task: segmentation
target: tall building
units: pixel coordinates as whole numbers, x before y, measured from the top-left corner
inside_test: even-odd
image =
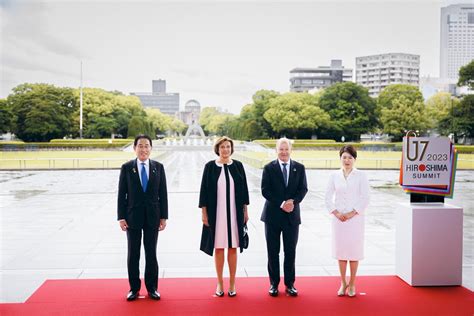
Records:
[[[295,92],[306,92],[310,90],[317,90],[328,87],[337,82],[352,81],[352,69],[343,68],[341,60],[331,60],[331,66],[321,66],[317,68],[295,68],[290,71],[290,91]]]
[[[166,93],[166,80],[158,79],[160,80],[152,80],[152,93],[148,93],[134,92],[130,93],[130,94],[138,97],[144,107],[160,109],[159,110],[163,113],[171,115],[175,115],[179,110],[179,93]]]
[[[458,81],[459,69],[470,62],[474,59],[474,5],[472,2],[469,4],[457,4],[441,8],[441,24],[440,43],[440,77],[453,79]]]
[[[369,95],[376,98],[384,88],[391,84],[408,84],[416,86],[419,86],[419,78],[420,56],[411,54],[401,53],[386,53],[388,54],[383,54],[360,57],[356,57],[356,83],[369,89]]]

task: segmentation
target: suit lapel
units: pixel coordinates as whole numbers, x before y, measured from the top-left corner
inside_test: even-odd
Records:
[[[159,183],[160,182],[155,179],[158,177],[159,177],[157,167],[155,162],[151,160],[149,160],[149,168],[150,166],[149,175],[149,181],[147,187],[147,192],[157,183]]]
[[[285,188],[285,181],[284,183],[283,173],[280,167],[280,165],[278,159],[273,162],[273,165],[275,172],[283,185]]]
[[[288,187],[294,183],[296,174],[296,168],[294,163],[291,159],[290,161],[289,168],[290,168],[289,170]]]
[[[141,190],[142,188],[141,183],[139,175],[139,169],[137,163],[137,159],[134,159],[133,162],[132,170],[129,171],[132,173],[131,178],[134,183],[134,186],[139,186]]]

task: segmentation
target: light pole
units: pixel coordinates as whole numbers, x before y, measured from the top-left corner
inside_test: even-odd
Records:
[[[82,68],[82,60],[80,63],[80,103],[80,139],[84,138],[83,137],[83,85],[82,81],[83,77]]]
[[[450,101],[451,99],[451,127],[453,138],[453,143],[455,143],[455,138],[454,121],[454,96],[451,96]]]

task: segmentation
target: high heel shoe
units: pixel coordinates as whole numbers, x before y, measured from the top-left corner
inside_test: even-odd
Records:
[[[356,291],[355,286],[352,286],[348,288],[348,295],[349,297],[353,297],[356,296]]]
[[[348,285],[341,284],[341,285],[337,293],[338,296],[344,296],[347,288],[348,288]]]
[[[231,297],[235,297],[237,294],[235,290],[233,291],[229,290],[228,292],[228,296]]]
[[[219,297],[223,297],[224,296],[224,292],[223,290],[219,290],[220,287],[218,285],[217,289],[216,287],[215,296]]]

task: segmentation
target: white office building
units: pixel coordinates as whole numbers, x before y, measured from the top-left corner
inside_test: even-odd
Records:
[[[411,54],[401,53],[388,53],[386,54],[382,54],[359,57],[356,58],[356,83],[369,89],[369,95],[376,98],[386,86],[393,84],[407,84],[419,87],[419,78],[420,56]]]
[[[471,62],[474,58],[474,5],[472,2],[469,4],[457,4],[441,8],[441,14],[440,51],[440,77],[458,80],[459,70],[461,67]]]

